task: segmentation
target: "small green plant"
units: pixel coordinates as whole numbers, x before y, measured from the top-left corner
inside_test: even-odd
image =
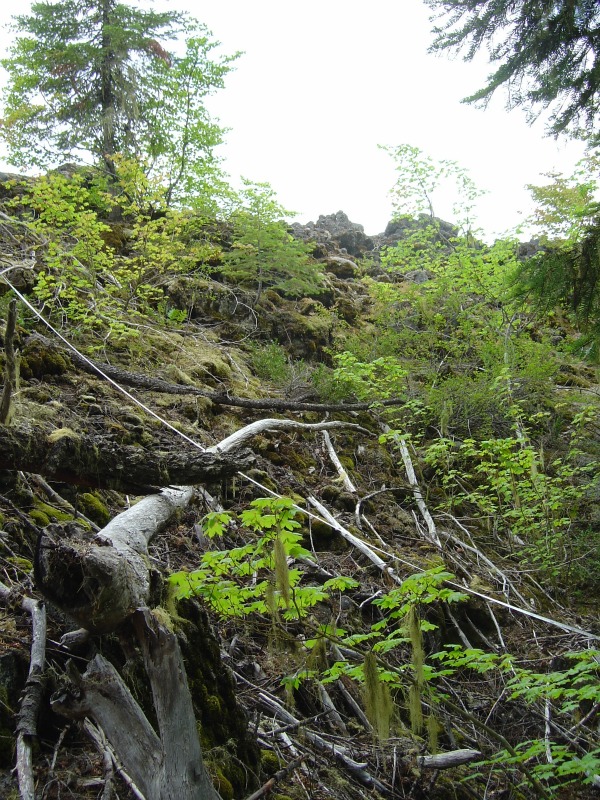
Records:
[[[512,701],[518,701],[535,711],[544,708],[541,718],[551,713],[554,721],[551,734],[523,741],[508,749],[502,749],[490,759],[478,765],[502,772],[513,769],[517,776],[516,784],[524,785],[534,779],[541,783],[550,796],[560,795],[561,788],[568,784],[592,783],[600,768],[600,750],[590,729],[577,724],[585,719],[585,711],[600,702],[600,651],[592,649],[567,653],[561,659],[565,664],[564,669],[545,672],[537,672],[518,666],[510,654],[501,655],[455,645],[447,645],[444,651],[433,654],[430,659],[440,665],[431,674],[431,680],[446,679],[464,670],[471,671],[505,681],[505,691]],[[576,742],[572,737],[562,737],[561,730],[573,730],[573,726],[580,729]],[[475,773],[466,780],[471,780],[479,774]]]
[[[335,579],[320,586],[301,585],[302,574],[299,569],[288,567],[287,559],[299,556],[311,559],[311,554],[301,544],[300,524],[296,519],[297,512],[290,498],[264,498],[255,500],[237,518],[226,512],[215,512],[206,516],[203,522],[203,531],[209,538],[222,537],[230,526],[242,524],[248,542],[244,545],[225,550],[206,552],[202,558],[199,568],[190,572],[173,573],[168,579],[176,599],[195,595],[203,598],[216,612],[226,617],[281,613],[284,621],[302,619],[309,609],[328,598],[330,591],[339,590],[339,582]],[[256,576],[253,581],[246,580],[251,576]],[[348,579],[347,585],[354,583]]]
[[[264,344],[256,343],[252,345],[251,352],[251,362],[254,370],[258,377],[270,381],[279,386],[283,386],[288,383],[292,375],[292,369],[289,357],[284,348],[276,342],[271,342]]]
[[[240,193],[237,207],[230,216],[233,229],[233,243],[230,251],[223,255],[224,273],[228,280],[253,289],[255,293],[254,304],[258,303],[265,288],[271,288],[290,297],[299,297],[321,293],[324,278],[314,262],[309,259],[307,246],[290,235],[284,220],[291,214],[277,202],[274,190],[267,184],[244,180],[244,187]]]

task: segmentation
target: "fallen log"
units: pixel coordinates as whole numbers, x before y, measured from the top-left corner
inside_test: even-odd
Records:
[[[159,594],[160,580],[154,581],[148,553],[148,545],[153,536],[166,527],[176,514],[188,507],[194,495],[193,486],[186,485],[165,488],[158,493],[147,495],[134,505],[114,518],[107,526],[94,535],[75,523],[48,525],[39,537],[34,562],[34,571],[37,583],[43,594],[84,628],[95,633],[105,633],[116,629],[138,608],[152,605],[152,594]],[[307,424],[291,420],[263,419],[248,425],[209,449],[198,453],[198,459],[214,459],[222,468],[224,458],[228,467],[238,465],[231,453],[240,454],[240,449],[252,436],[272,430],[317,430],[342,427],[369,433],[357,425],[335,421]]]
[[[50,430],[38,425],[22,423],[10,427],[0,426],[0,469],[17,470],[42,475],[46,480],[57,481],[74,485],[114,490],[138,495],[156,491],[163,486],[217,482],[251,466],[255,461],[255,455],[249,450],[236,449],[235,456],[215,449],[205,450],[188,444],[167,450],[153,449],[122,445],[107,436],[82,435],[69,429]]]
[[[46,527],[39,538],[34,563],[36,583],[45,596],[87,630],[96,633],[104,633],[114,630],[138,608],[150,605],[153,585],[158,595],[158,582],[154,581],[147,549],[150,539],[166,526],[178,511],[185,509],[191,501],[194,493],[192,487],[165,488],[161,493],[147,496],[115,518],[101,531],[93,536],[74,522],[63,526],[55,524]]]
[[[482,757],[481,751],[470,749],[460,749],[458,750],[432,755],[421,756],[417,758],[417,765],[422,769],[434,769],[439,770],[451,768],[461,765]]]
[[[405,398],[390,398],[368,402],[326,403],[296,401],[279,398],[245,398],[231,395],[227,392],[213,392],[191,385],[173,383],[160,378],[156,378],[102,362],[97,362],[83,355],[72,345],[67,350],[41,334],[34,333],[28,339],[41,341],[45,347],[51,348],[69,358],[75,367],[88,373],[107,377],[111,380],[125,386],[161,393],[177,395],[191,395],[205,398],[217,405],[272,411],[337,412],[369,410],[375,404],[379,407],[392,407],[404,404]]]

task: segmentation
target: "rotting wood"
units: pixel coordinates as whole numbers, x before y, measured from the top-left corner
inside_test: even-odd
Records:
[[[46,614],[43,602],[32,598],[24,597],[21,601],[21,606],[32,618],[32,631],[30,664],[17,718],[17,748],[16,766],[21,800],[35,800],[35,782],[33,770],[32,741],[37,737],[37,721],[45,680],[46,620]],[[9,588],[0,582],[0,597],[7,602],[12,596]]]
[[[131,494],[143,494],[158,490],[161,486],[202,483],[214,483],[252,465],[256,457],[248,450],[238,449],[234,456],[212,449],[205,451],[185,444],[168,451],[121,445],[108,436],[81,435],[69,430],[48,431],[44,426],[22,423],[13,427],[0,426],[0,469],[17,470],[38,474],[49,480],[89,487],[111,489]]]
[[[193,497],[193,487],[165,488],[161,493],[147,496],[115,518],[93,538],[84,530],[73,523],[63,526],[51,525],[46,528],[39,540],[35,561],[36,582],[48,598],[85,628],[95,633],[113,631],[137,608],[148,605],[152,587],[147,546],[152,537],[166,526],[177,512],[187,508]]]
[[[133,625],[151,686],[158,729],[157,734],[115,668],[101,654],[94,657],[83,676],[71,670],[74,689],[66,688],[53,698],[51,705],[54,711],[74,720],[90,716],[97,722],[121,760],[126,771],[147,800],[221,800],[204,766],[183,660],[176,635],[159,624],[149,611],[141,609],[133,616]]]

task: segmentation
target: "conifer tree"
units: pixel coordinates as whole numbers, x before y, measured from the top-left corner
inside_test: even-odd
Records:
[[[115,174],[113,156],[118,153],[148,160],[149,165],[164,167],[164,156],[169,157],[172,178],[182,177],[198,155],[208,155],[221,138],[221,130],[211,122],[203,104],[205,96],[220,86],[234,56],[211,60],[210,51],[216,46],[204,26],[182,13],[147,11],[116,0],[61,0],[49,3],[35,2],[29,15],[15,16],[13,28],[17,35],[7,57],[0,62],[9,75],[4,95],[3,131],[12,162],[19,167],[47,167],[63,160],[78,160],[90,154]],[[187,51],[181,56],[164,44],[174,43],[179,35],[187,38]]]
[[[497,89],[503,87],[507,92],[507,108],[525,107],[532,122],[545,107],[551,109],[550,132],[556,135],[563,132],[580,133],[584,130],[600,135],[597,119],[600,101],[600,4],[595,0],[426,0],[427,4],[439,14],[432,51],[465,51],[465,60],[471,60],[483,48],[487,49],[490,61],[497,65],[484,87],[465,99],[465,102],[486,104]]]

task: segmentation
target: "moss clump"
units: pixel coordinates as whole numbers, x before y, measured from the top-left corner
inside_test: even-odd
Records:
[[[30,519],[35,523],[38,527],[43,528],[50,524],[50,520],[48,516],[42,512],[34,508],[29,514]]]
[[[233,800],[234,794],[232,783],[228,780],[219,768],[214,776],[213,783],[218,792],[223,800]]]
[[[280,769],[280,764],[279,759],[273,751],[264,749],[261,752],[261,769],[263,773],[267,778],[270,777]]]
[[[194,380],[186,373],[174,364],[167,364],[164,369],[164,374],[167,379],[173,383],[183,385],[194,386]]]
[[[75,441],[79,440],[79,436],[76,432],[69,428],[65,427],[53,430],[48,436],[48,441],[50,444],[54,444],[64,439],[70,439]]]
[[[223,381],[232,380],[232,371],[228,363],[216,354],[215,355],[203,357],[195,367],[190,372],[191,376],[206,385],[211,386],[217,386]]]
[[[25,379],[35,378],[39,379],[46,375],[61,375],[68,371],[69,365],[66,359],[58,352],[48,347],[38,340],[34,339],[27,343],[22,355],[21,362],[21,376]]]
[[[46,519],[51,522],[59,523],[73,521],[74,517],[67,512],[57,509],[49,504],[42,501],[38,498],[33,497],[33,504],[34,507],[30,513],[30,517],[34,519],[34,514],[43,519]],[[48,521],[43,524],[47,525]]]
[[[78,507],[81,512],[95,523],[103,527],[110,521],[111,515],[107,507],[96,493],[85,492],[80,495],[78,499]]]
[[[276,491],[277,487],[273,480],[270,477],[267,472],[262,470],[253,468],[247,471],[248,477],[260,484],[264,487]]]
[[[215,715],[220,715],[222,712],[222,707],[221,702],[218,696],[214,695],[209,695],[206,700],[206,709],[208,714],[212,716]]]
[[[28,559],[23,557],[17,556],[6,558],[8,563],[27,573],[31,572],[33,569],[33,563]]]
[[[320,550],[325,550],[330,549],[333,542],[339,534],[329,525],[319,520],[311,520],[310,532],[315,549]]]

